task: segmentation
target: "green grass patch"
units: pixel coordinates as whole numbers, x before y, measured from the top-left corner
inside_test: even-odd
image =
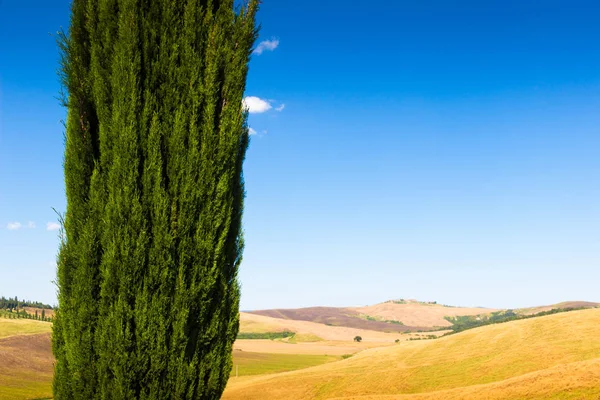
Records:
[[[242,376],[266,374],[290,371],[301,369],[339,360],[339,356],[315,355],[275,354],[273,353],[262,353],[239,351],[233,351],[233,367],[231,376],[236,377],[236,367],[237,365],[238,376]]]
[[[286,331],[281,332],[242,332],[238,333],[237,339],[272,339],[270,340],[278,339],[282,339],[294,336],[295,334],[294,332]]]

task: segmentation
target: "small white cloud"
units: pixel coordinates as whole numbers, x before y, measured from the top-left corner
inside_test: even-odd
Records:
[[[259,45],[255,48],[254,53],[258,55],[260,55],[265,51],[271,51],[275,50],[278,46],[279,44],[279,40],[274,38],[270,40],[265,40],[259,43]]]
[[[10,230],[17,230],[21,228],[22,226],[23,225],[19,222],[14,221],[16,222],[11,222],[7,224],[7,229]]]
[[[36,226],[35,222],[31,221],[29,221],[27,227],[28,225],[28,228],[32,229],[36,227]]]
[[[60,224],[59,224],[55,222],[48,222],[47,225],[47,230],[50,231],[54,231],[60,229]]]
[[[284,110],[285,106],[285,104],[282,104],[274,109],[279,112],[280,112]]]
[[[243,106],[247,109],[249,113],[264,113],[272,108],[271,104],[267,101],[255,96],[248,96],[243,99]]]
[[[248,135],[253,135],[257,134],[257,131],[250,127],[247,129],[249,129],[248,133],[250,134]]]

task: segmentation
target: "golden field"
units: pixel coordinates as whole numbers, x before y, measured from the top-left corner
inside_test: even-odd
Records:
[[[600,309],[588,309],[482,327],[434,340],[403,342],[393,346],[366,350],[348,359],[311,368],[281,374],[231,379],[223,399],[461,399],[600,399]]]
[[[600,308],[568,312],[482,327],[432,340],[406,341],[410,338],[431,333],[395,334],[320,324],[312,322],[281,319],[241,313],[241,331],[258,333],[288,330],[298,332],[294,336],[281,339],[240,339],[234,344],[232,377],[224,394],[226,400],[247,399],[351,399],[360,400],[425,399],[600,399]],[[51,397],[53,361],[50,344],[51,323],[28,320],[0,318],[0,400],[42,399]],[[354,335],[362,335],[363,341],[359,343],[352,341]]]

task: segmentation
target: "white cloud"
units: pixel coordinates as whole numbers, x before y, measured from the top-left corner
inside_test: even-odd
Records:
[[[36,227],[36,226],[35,222],[31,221],[29,221],[27,226],[32,229]]]
[[[17,230],[21,228],[22,226],[23,225],[19,222],[14,221],[16,222],[11,222],[7,224],[7,229],[10,230]]]
[[[281,104],[281,105],[275,108],[275,110],[279,112],[283,111],[284,107],[285,109],[285,104]]]
[[[60,225],[58,223],[54,222],[48,222],[47,225],[47,229],[48,231],[52,231],[60,229]]]
[[[279,44],[279,40],[274,38],[270,40],[265,40],[259,43],[259,45],[255,48],[254,53],[258,55],[260,55],[265,51],[271,51],[275,50],[278,46]]]
[[[243,106],[247,109],[249,113],[264,113],[272,108],[271,104],[267,101],[255,96],[248,96],[243,99]]]
[[[257,134],[257,131],[250,127],[248,128],[249,130],[249,135],[253,135]]]

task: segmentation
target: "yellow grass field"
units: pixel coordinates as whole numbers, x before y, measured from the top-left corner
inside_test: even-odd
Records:
[[[26,319],[16,319],[0,318],[0,339],[3,338],[16,335],[24,335],[42,333],[49,333],[52,329],[52,323]]]
[[[348,359],[307,369],[274,375],[242,378],[230,381],[223,399],[379,399],[600,399],[600,309],[589,309],[482,327],[434,340],[406,342],[393,346],[366,350]]]
[[[233,369],[231,375],[231,379],[235,379],[236,373],[240,376],[256,375],[292,371],[338,360],[342,358],[338,356],[316,355],[280,354],[274,353],[264,353],[241,351],[233,351]]]

